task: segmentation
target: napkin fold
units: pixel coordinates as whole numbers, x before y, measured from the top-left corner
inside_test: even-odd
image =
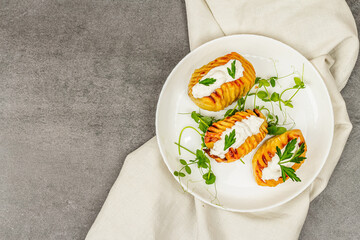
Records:
[[[146,143],[127,157],[121,171],[86,239],[255,239],[297,239],[306,217],[310,201],[323,191],[339,159],[352,128],[340,90],[345,86],[356,61],[359,49],[356,26],[350,10],[344,0],[283,1],[279,0],[222,0],[186,0],[190,47],[192,50],[208,41],[222,36],[243,33],[264,35],[281,41],[295,48],[311,61],[323,78],[330,94],[334,112],[334,136],[331,151],[323,169],[312,185],[294,199],[280,206],[265,211],[252,213],[235,213],[212,207],[196,199],[188,193],[184,193],[163,162],[155,137]]]

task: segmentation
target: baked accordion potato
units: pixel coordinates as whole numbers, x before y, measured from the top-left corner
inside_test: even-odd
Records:
[[[239,98],[245,95],[255,83],[256,76],[254,68],[251,63],[239,54],[235,52],[233,52],[224,56],[217,58],[200,68],[195,70],[190,80],[188,87],[188,94],[192,101],[198,106],[203,109],[211,111],[218,111],[222,110]],[[193,95],[198,95],[193,92],[195,85],[203,85],[198,82],[207,77],[217,80],[215,76],[219,76],[220,73],[221,78],[216,85],[210,86],[205,96],[200,95],[196,97]],[[238,64],[236,68],[229,63],[236,63]],[[212,89],[220,84],[216,89]],[[216,68],[222,66],[224,68]],[[220,82],[225,81],[224,84]],[[231,75],[232,71],[234,75]],[[215,75],[211,74],[215,72]],[[207,88],[202,86],[200,87]]]
[[[203,149],[207,154],[218,162],[225,162],[227,163],[235,161],[241,158],[246,155],[254,149],[265,137],[268,132],[267,129],[268,124],[267,123],[266,118],[258,109],[254,109],[254,111],[250,110],[247,110],[243,112],[236,112],[234,115],[214,123],[210,126],[205,134],[204,141],[205,144],[208,149]],[[214,147],[217,141],[222,141],[228,137],[223,134],[232,129],[234,125],[241,126],[242,122],[243,124],[244,131],[235,133],[239,134],[243,133],[243,143],[239,142],[240,146],[234,148],[235,144],[231,147],[231,146],[221,154],[225,156],[220,156],[213,153]],[[249,120],[251,118],[257,121],[257,125],[246,125],[244,122]],[[239,140],[242,136],[236,135]],[[252,132],[250,130],[251,128],[255,130]],[[240,122],[237,124],[235,123]]]
[[[279,184],[284,182],[281,173],[279,179],[269,179],[263,180],[263,170],[268,167],[270,162],[276,154],[276,147],[278,147],[282,150],[292,139],[297,139],[296,143],[299,147],[304,142],[304,152],[299,157],[305,157],[307,150],[307,146],[304,138],[301,131],[297,129],[294,130],[291,130],[277,136],[275,136],[269,139],[258,149],[253,158],[252,162],[253,170],[253,174],[258,185],[263,186],[275,187]],[[299,163],[295,163],[290,167],[296,171],[301,166],[304,160]],[[287,175],[285,180],[289,178]]]

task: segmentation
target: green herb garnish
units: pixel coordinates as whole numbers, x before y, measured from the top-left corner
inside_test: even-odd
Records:
[[[276,80],[279,78],[277,77],[271,77],[270,80],[270,85],[273,87],[275,87],[276,83]]]
[[[235,128],[229,135],[225,135],[225,140],[224,151],[234,144],[236,140],[235,135]]]
[[[294,97],[299,91],[301,89],[305,88],[305,85],[303,81],[303,74],[301,79],[298,77],[294,77],[294,81],[295,85],[292,87],[288,88],[284,90],[279,94],[279,98],[278,101],[280,110],[282,110],[282,102],[285,106],[293,108],[291,101]],[[288,91],[295,89],[296,89],[295,93],[287,100],[282,99],[283,94]],[[304,72],[304,69],[303,70]]]
[[[193,111],[191,114],[192,119],[197,123],[199,124],[198,128],[204,133],[206,133],[207,130],[209,126],[210,126],[216,121],[217,121],[214,117],[210,117],[201,115],[202,114],[195,112],[197,111]]]
[[[215,183],[216,177],[212,172],[207,172],[209,173],[206,173],[202,176],[205,181],[205,183],[209,185]]]
[[[234,60],[231,64],[231,69],[227,68],[229,76],[230,75],[234,80],[235,78],[236,67],[235,66],[236,60]]]
[[[174,143],[177,145],[186,150],[196,156],[194,160],[190,160],[187,162],[186,160],[182,159],[179,160],[182,166],[181,170],[175,171],[174,170],[174,175],[180,178],[186,176],[186,173],[190,175],[192,172],[190,166],[195,164],[202,174],[205,168],[208,172],[202,175],[202,176],[205,181],[205,183],[210,185],[211,184],[215,183],[216,177],[212,170],[211,165],[209,158],[205,155],[203,151],[197,148],[196,153],[195,153],[185,147],[180,145],[179,143]]]
[[[282,177],[283,178],[283,182],[285,182],[286,176],[290,176],[288,177],[293,181],[297,182],[301,182],[301,179],[297,177],[296,173],[295,175],[295,171],[294,169],[290,167],[286,167],[282,165],[280,165]]]
[[[279,93],[275,92],[269,93],[270,86],[275,87],[279,79],[290,76],[294,73],[282,77],[273,76],[267,79],[256,77],[254,86],[256,87],[256,92],[251,92],[251,88],[248,92],[244,97],[237,100],[236,106],[232,109],[228,109],[224,115],[224,118],[234,115],[236,112],[245,111],[245,107],[246,101],[248,96],[254,96],[254,108],[257,109],[267,111],[268,134],[273,135],[279,135],[287,131],[285,127],[280,125],[278,116],[274,114],[274,104],[277,104],[283,115],[285,119],[283,124],[285,124],[287,115],[286,110],[282,108],[285,106],[293,109],[292,99],[300,89],[305,88],[303,80],[298,77],[294,77],[295,84],[293,87],[286,89]],[[290,99],[284,99],[283,96],[284,92],[292,89],[297,89],[297,90]],[[257,98],[265,102],[269,102],[271,105],[271,110],[264,106],[260,106],[255,103]]]
[[[305,144],[303,142],[300,146],[298,150],[294,153],[293,152],[297,143],[297,139],[292,139],[286,146],[283,153],[281,153],[281,151],[279,147],[277,145],[276,149],[276,153],[280,159],[278,163],[280,165],[283,182],[285,182],[287,175],[293,181],[299,182],[302,180],[296,176],[294,168],[284,166],[283,164],[290,162],[295,163],[301,163],[307,157],[301,157],[301,156],[304,152],[305,148]]]
[[[210,160],[204,153],[201,149],[198,149],[194,152],[183,146],[180,143],[183,131],[189,128],[194,130],[200,135],[201,139],[201,148],[206,148],[204,137],[207,130],[214,122],[219,121],[212,117],[204,116],[194,110],[191,114],[191,118],[198,124],[199,131],[195,128],[191,126],[187,126],[182,129],[180,133],[178,142],[174,142],[178,147],[179,151],[179,155],[181,155],[181,148],[187,151],[195,156],[195,159],[187,161],[183,159],[178,160],[182,166],[180,170],[174,171],[174,175],[180,178],[186,176],[186,173],[190,175],[193,172],[190,166],[195,164],[198,168],[201,173],[206,184],[212,184],[216,181],[216,177],[212,171],[211,166]],[[208,172],[204,174],[204,169]]]
[[[286,132],[288,130],[284,127],[280,127],[273,125],[267,128],[268,132],[268,134],[273,135],[280,135]]]
[[[275,92],[273,93],[272,94],[270,98],[270,100],[274,102],[278,102],[280,98],[279,95],[279,93]]]
[[[216,79],[212,78],[207,78],[198,82],[200,83],[198,84],[204,84],[202,85],[208,86],[216,82]]]
[[[305,88],[305,85],[303,81],[303,78],[304,68],[301,78],[297,77],[294,77],[294,86],[286,89],[279,93],[275,92],[270,93],[268,87],[275,87],[279,79],[287,77],[292,75],[296,73],[292,73],[282,77],[274,76],[267,79],[256,78],[255,85],[257,84],[257,90],[254,92],[247,95],[248,96],[254,95],[254,109],[264,110],[268,112],[267,116],[268,126],[268,133],[272,135],[279,135],[286,132],[286,128],[278,123],[278,117],[274,113],[274,104],[277,104],[280,110],[284,117],[283,125],[285,125],[288,116],[286,110],[284,107],[294,108],[292,100],[299,90]],[[271,106],[271,111],[264,106],[260,106],[256,104],[257,98],[265,102],[270,102]],[[290,90],[296,90],[294,94],[288,99],[284,99],[283,94]],[[293,125],[295,124],[293,121]]]

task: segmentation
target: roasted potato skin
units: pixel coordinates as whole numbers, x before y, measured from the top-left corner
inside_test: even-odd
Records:
[[[210,126],[205,134],[204,142],[208,149],[203,149],[207,154],[218,162],[223,162],[227,163],[235,161],[241,158],[246,155],[254,149],[265,137],[268,132],[267,129],[268,124],[267,123],[266,118],[258,109],[254,109],[254,111],[250,110],[247,110],[243,112],[238,112],[233,115],[222,120],[214,123]],[[264,121],[260,127],[260,131],[258,134],[248,137],[242,145],[236,149],[230,147],[228,152],[225,155],[225,159],[210,154],[210,150],[214,145],[214,143],[220,139],[221,135],[227,128],[231,128],[237,121],[240,121],[252,115],[262,118]]]
[[[239,98],[245,95],[251,88],[255,84],[256,74],[254,68],[251,63],[239,54],[235,52],[226,55],[218,58],[200,68],[195,70],[190,80],[188,87],[188,94],[192,101],[198,106],[203,109],[211,111],[218,111],[222,110]],[[215,67],[223,65],[234,59],[240,61],[244,69],[243,76],[233,81],[222,84],[221,87],[216,89],[210,96],[206,96],[201,98],[195,98],[192,93],[192,89],[194,85],[198,83],[202,77],[206,75],[209,71]]]
[[[307,146],[301,130],[297,129],[294,129],[277,136],[275,136],[269,139],[258,149],[253,158],[252,162],[253,170],[253,174],[258,185],[265,186],[274,187],[283,182],[283,178],[281,177],[277,180],[273,179],[267,180],[262,180],[262,173],[263,169],[267,167],[270,160],[275,156],[276,152],[276,145],[282,150],[293,138],[300,138],[300,144],[305,143],[304,153],[300,156],[305,158],[307,150]],[[292,168],[296,171],[303,163],[305,160],[300,163],[293,164]],[[287,175],[286,179],[290,178]]]

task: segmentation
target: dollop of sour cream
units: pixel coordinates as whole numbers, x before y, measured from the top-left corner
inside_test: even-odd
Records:
[[[220,139],[214,143],[214,147],[210,150],[210,154],[215,155],[221,158],[225,158],[225,155],[229,150],[231,148],[235,149],[241,146],[249,136],[251,136],[260,132],[260,127],[264,121],[262,118],[252,115],[251,116],[241,121],[237,121],[232,127],[225,130],[221,135]],[[234,129],[235,131],[235,139],[236,137],[235,143],[228,148],[229,149],[224,150],[225,142],[225,136],[230,134]]]
[[[262,170],[262,180],[268,180],[273,179],[277,181],[281,176],[281,169],[279,164],[277,163],[280,161],[279,157],[275,152],[275,156],[268,162],[268,166]],[[297,139],[297,143],[295,144],[295,148],[293,152],[294,154],[299,148],[300,139],[298,137]],[[292,167],[295,163],[290,162],[282,164],[282,165],[288,167]],[[281,153],[283,153],[285,149],[285,146],[282,150],[281,148]]]
[[[199,82],[207,78],[212,78],[216,79],[216,82],[208,86],[198,83],[193,86],[192,91],[192,95],[196,98],[201,98],[207,96],[208,96],[223,84],[227,82],[235,81],[236,80],[243,76],[243,73],[244,69],[240,61],[231,59],[227,64],[216,67],[210,70],[206,75],[201,78]],[[232,78],[229,74],[227,68],[231,69],[231,65],[235,60],[235,78]]]

